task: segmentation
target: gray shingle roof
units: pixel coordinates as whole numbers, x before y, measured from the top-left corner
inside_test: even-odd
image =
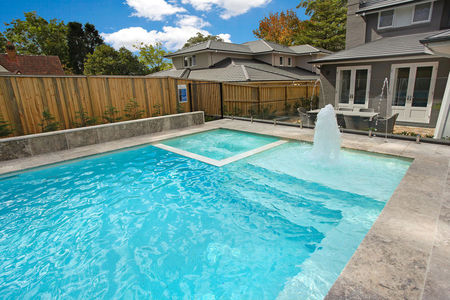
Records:
[[[382,38],[350,49],[337,52],[328,56],[311,61],[310,63],[318,63],[338,61],[378,58],[397,56],[420,55],[428,54],[425,49],[426,48],[419,41],[429,36],[440,32],[429,32],[427,33],[422,33],[402,36]]]
[[[420,2],[422,1],[414,0],[361,0],[359,6],[359,10],[356,11],[357,14],[362,13],[366,13],[371,11],[375,11],[381,9],[392,7],[415,2]]]
[[[312,46],[308,44],[304,44],[306,45],[300,45],[288,47],[291,49],[296,53],[299,54],[305,54],[322,52],[324,53],[331,54],[332,52],[328,50],[321,48]]]
[[[210,68],[202,69],[194,69],[183,74],[183,78],[203,80],[232,81],[283,81],[306,80],[314,80],[318,78],[318,75],[309,71],[299,68],[293,68],[283,67],[285,68],[274,67],[261,61],[249,59],[241,59],[227,58]],[[174,72],[162,71],[163,72],[154,73],[148,76],[168,76],[180,78],[180,75]]]
[[[238,44],[224,42],[214,41],[213,40],[199,43],[184,49],[181,49],[166,56],[166,57],[170,57],[202,51],[217,51],[230,52],[251,55],[272,52],[278,52],[295,55],[296,54],[302,54],[314,52],[319,52],[330,53],[330,51],[308,45],[304,45],[289,47],[263,40],[260,40]]]
[[[428,36],[421,40],[419,41],[422,43],[430,43],[434,42],[445,41],[450,40],[450,30],[447,30],[442,32]]]

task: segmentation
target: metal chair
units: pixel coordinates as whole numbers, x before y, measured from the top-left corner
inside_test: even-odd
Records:
[[[360,112],[374,112],[375,111],[374,108],[366,108],[368,109],[364,108],[362,108],[361,107]]]
[[[353,108],[339,108],[338,111],[353,111]]]

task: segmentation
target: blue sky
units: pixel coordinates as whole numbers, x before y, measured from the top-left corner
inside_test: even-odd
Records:
[[[132,46],[140,42],[153,44],[161,41],[166,48],[173,51],[181,47],[186,40],[197,32],[208,33],[221,36],[227,41],[241,43],[255,39],[252,30],[258,28],[258,21],[272,12],[277,12],[288,9],[294,9],[301,20],[305,19],[304,10],[295,8],[300,1],[286,0],[76,0],[26,0],[24,1],[8,1],[8,5],[4,5],[0,11],[1,31],[5,29],[4,23],[16,18],[23,18],[23,12],[34,11],[41,16],[47,19],[56,18],[66,22],[75,21],[82,23],[89,22],[95,25],[104,38],[106,42],[117,48],[124,46],[133,51]]]

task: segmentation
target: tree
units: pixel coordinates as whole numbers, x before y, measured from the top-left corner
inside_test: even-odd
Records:
[[[171,69],[173,65],[172,65],[171,61],[163,57],[169,53],[163,49],[161,43],[156,43],[154,46],[149,44],[147,45],[142,43],[139,45],[134,47],[140,52],[138,57],[139,61],[148,67],[151,73],[152,73],[164,70]]]
[[[89,75],[145,75],[149,73],[148,68],[142,63],[138,59],[132,52],[122,47],[117,51],[110,46],[105,44],[98,46],[92,54],[88,54],[84,66],[84,74]]]
[[[6,37],[0,32],[0,53],[5,53],[6,49],[6,45],[7,41]]]
[[[69,67],[73,73],[78,74],[83,74],[84,68],[84,62],[86,58],[87,54],[92,54],[96,47],[104,43],[98,32],[93,24],[86,23],[83,29],[83,25],[77,22],[69,22],[67,25],[68,28],[67,32],[68,54]]]
[[[10,23],[5,23],[6,29],[3,33],[9,41],[13,42],[19,54],[46,55],[55,55],[59,57],[64,67],[67,67],[68,60],[67,31],[67,27],[64,22],[53,19],[48,21],[43,18],[36,15],[36,12],[24,12],[25,20],[15,19]]]
[[[224,40],[218,36],[208,35],[206,36],[201,33],[202,32],[197,32],[196,36],[194,36],[188,39],[186,43],[184,44],[183,49],[199,43],[204,42],[210,40],[223,42]]]
[[[259,21],[259,29],[253,30],[253,34],[258,38],[284,45],[289,46],[294,44],[296,34],[303,29],[303,22],[297,17],[296,13],[292,10],[287,10],[286,12],[276,13],[272,13],[267,17]]]
[[[310,20],[304,22],[304,29],[299,31],[294,42],[297,44],[310,44],[314,46],[321,47],[333,51],[341,50],[345,48],[345,43],[346,23],[347,13],[346,0],[302,0],[297,8],[301,7],[306,8],[306,14],[311,16]]]

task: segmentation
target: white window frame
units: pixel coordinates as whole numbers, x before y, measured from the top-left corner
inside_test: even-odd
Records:
[[[412,6],[413,7],[411,16],[410,23],[409,25],[401,26],[393,26],[396,22],[396,8],[389,8],[378,11],[377,22],[377,29],[381,29],[400,28],[406,27],[418,24],[423,24],[431,22],[431,20],[433,12],[434,4],[434,0],[430,0],[432,1],[426,1],[409,5],[405,5],[404,7],[408,6]],[[430,9],[430,13],[428,19],[429,20],[423,21],[413,22],[414,18],[415,10],[417,5],[425,4],[426,3],[431,3]],[[389,10],[393,10],[393,16],[392,25],[390,26],[386,26],[380,27],[380,20],[381,12],[387,11],[391,11]]]
[[[378,17],[377,28],[380,29],[392,28],[394,27],[395,19],[395,9],[391,9],[393,8],[384,10],[378,12]],[[385,26],[381,27],[380,24],[381,18],[381,13],[386,11],[390,11],[391,10],[393,11],[392,20],[392,24],[389,26]]]
[[[185,68],[189,67],[196,66],[196,55],[191,55],[193,56],[183,56],[183,65]]]
[[[371,65],[362,65],[358,66],[354,66],[336,67],[336,77],[335,100],[335,107],[347,107],[351,108],[355,107],[360,108],[368,108],[369,103],[370,99],[369,100],[371,77]],[[367,79],[365,100],[365,104],[354,104],[355,83],[356,75],[356,70],[367,70]],[[354,97],[349,97],[349,103],[340,103],[339,100],[341,84],[340,79],[340,75],[343,70],[351,70],[350,85],[350,94]]]
[[[434,2],[432,1],[428,2],[425,2],[419,3],[415,5],[414,6],[411,18],[411,25],[416,24],[429,23],[431,20],[431,18],[433,11]],[[423,21],[418,21],[414,22],[414,17],[416,9],[417,6],[423,4],[427,4],[425,3],[430,3],[430,11],[428,17],[428,19]]]
[[[289,57],[287,59],[288,66],[292,66],[292,59],[293,58]]]
[[[280,66],[283,66],[284,64],[284,57],[282,56],[280,56],[279,59]]]

